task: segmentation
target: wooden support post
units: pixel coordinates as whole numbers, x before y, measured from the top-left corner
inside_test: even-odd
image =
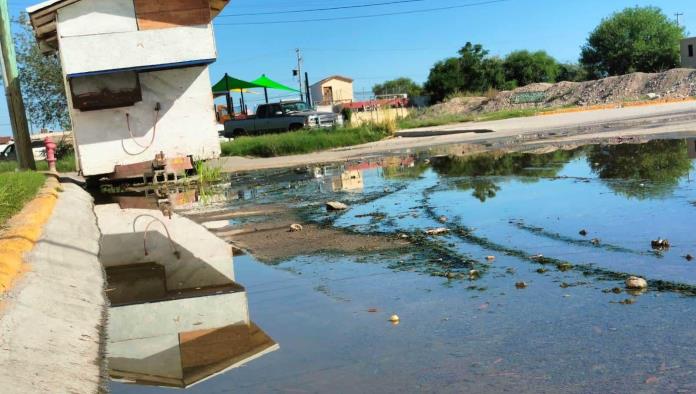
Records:
[[[2,59],[3,79],[14,140],[20,169],[27,170],[37,170],[32,151],[31,142],[21,90],[16,61],[15,49],[11,32],[7,0],[0,0],[0,48],[2,52]]]

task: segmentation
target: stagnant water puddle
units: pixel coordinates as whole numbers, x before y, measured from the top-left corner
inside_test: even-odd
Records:
[[[239,250],[232,263],[198,256],[207,253],[193,230],[189,236],[197,252],[158,259],[156,251],[139,263],[107,268],[112,305],[108,351],[114,393],[159,392],[174,387],[202,393],[253,392],[571,392],[696,392],[696,329],[692,322],[696,309],[696,261],[687,258],[696,254],[696,185],[692,180],[696,155],[695,140],[657,140],[642,144],[598,145],[524,152],[439,156],[427,151],[330,166],[236,174],[223,184],[198,194],[198,203],[173,209],[202,224]],[[623,283],[630,274],[647,278],[649,290],[629,293]],[[187,248],[184,242],[170,246],[165,237],[153,237],[151,249]],[[343,201],[350,209],[336,212],[325,209],[326,201]],[[652,249],[651,240],[669,239],[670,248]],[[303,231],[289,232],[293,223],[302,224]],[[393,313],[400,317],[398,324],[388,321]],[[111,256],[120,255],[116,243]],[[440,228],[439,235],[426,234]]]

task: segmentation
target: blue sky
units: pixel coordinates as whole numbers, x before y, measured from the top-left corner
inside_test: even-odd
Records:
[[[215,83],[225,72],[240,79],[251,80],[263,73],[280,82],[295,87],[291,71],[296,65],[295,48],[301,48],[304,59],[304,71],[308,71],[312,82],[336,73],[354,78],[356,92],[368,92],[375,83],[402,76],[422,82],[426,79],[430,68],[436,61],[455,54],[467,41],[483,44],[492,54],[502,56],[515,49],[544,50],[561,61],[576,61],[589,32],[605,17],[626,7],[651,5],[658,6],[671,17],[677,12],[684,13],[680,20],[692,34],[696,32],[696,0],[649,1],[599,0],[568,1],[548,0],[511,0],[498,3],[449,10],[355,19],[297,23],[236,25],[242,23],[370,15],[469,4],[482,0],[426,0],[409,3],[354,9],[288,14],[235,17],[235,14],[270,12],[304,9],[339,7],[357,4],[380,3],[390,0],[233,0],[215,21],[218,61],[211,66],[211,77]],[[0,135],[10,135],[5,100],[0,105]],[[37,1],[9,0],[11,14],[15,15]],[[250,105],[263,100],[263,94],[245,97]],[[280,97],[286,93],[276,93],[270,97]]]

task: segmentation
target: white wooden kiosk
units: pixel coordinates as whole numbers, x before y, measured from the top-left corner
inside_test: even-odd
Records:
[[[122,178],[141,176],[154,166],[165,167],[174,173],[191,167],[191,160],[218,158],[220,152],[208,66],[217,58],[212,22],[230,0],[175,0],[161,1],[139,0],[51,0],[27,8],[41,50],[47,54],[57,53],[62,66],[76,146],[77,165],[84,176],[108,176]]]

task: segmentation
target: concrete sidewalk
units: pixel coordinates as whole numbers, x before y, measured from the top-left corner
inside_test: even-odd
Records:
[[[0,319],[0,393],[87,393],[104,392],[105,377],[103,367],[101,343],[106,305],[103,270],[98,259],[100,235],[93,209],[92,197],[76,185],[64,183],[64,189],[38,243],[25,258],[31,269],[17,280],[15,286],[3,296]]]

